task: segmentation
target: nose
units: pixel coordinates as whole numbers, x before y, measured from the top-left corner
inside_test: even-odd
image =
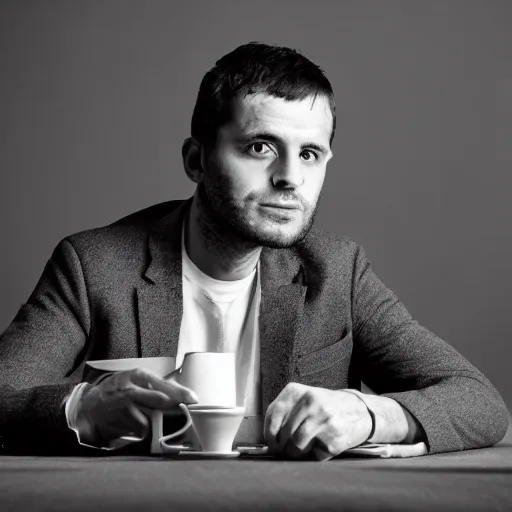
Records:
[[[304,176],[300,158],[289,156],[277,159],[272,173],[271,179],[275,188],[289,188],[294,189],[298,188],[303,184]]]

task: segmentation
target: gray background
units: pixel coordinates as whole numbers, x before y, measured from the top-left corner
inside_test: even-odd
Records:
[[[512,50],[512,2],[504,1],[247,1],[97,1],[1,1],[0,6],[0,330],[4,329],[31,292],[54,246],[65,235],[111,222],[131,212],[165,200],[189,197],[194,189],[182,170],[180,151],[182,140],[189,135],[189,122],[201,77],[218,58],[240,44],[254,40],[297,47],[326,70],[337,95],[339,125],[317,222],[321,228],[348,235],[364,247],[379,277],[396,293],[417,320],[453,345],[490,378],[511,405],[512,390],[509,384],[512,244],[510,227],[512,178],[511,173]]]

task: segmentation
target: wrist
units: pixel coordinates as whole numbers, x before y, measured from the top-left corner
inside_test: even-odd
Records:
[[[402,408],[398,403],[390,398],[377,395],[373,395],[365,394],[357,390],[346,390],[358,396],[365,404],[373,420],[373,431],[367,439],[367,442],[378,443],[402,443],[408,438],[409,430],[409,424]]]
[[[370,432],[365,441],[366,442],[371,442],[371,439],[374,437],[376,428],[376,419],[375,415],[371,409],[367,406],[365,401],[361,399],[365,405],[371,420],[371,428]]]
[[[376,425],[376,420],[375,415],[371,409],[369,408],[364,399],[359,395],[363,394],[356,391],[357,390],[349,389],[344,389],[343,391],[356,396],[359,400],[364,406],[371,422],[371,426],[368,434],[364,442],[368,442],[374,436]]]

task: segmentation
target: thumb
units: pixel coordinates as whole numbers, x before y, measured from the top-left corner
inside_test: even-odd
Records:
[[[182,385],[174,380],[167,381],[172,385],[173,389],[173,394],[176,401],[180,403],[184,403],[189,404],[198,403],[199,399],[197,395],[193,390]]]

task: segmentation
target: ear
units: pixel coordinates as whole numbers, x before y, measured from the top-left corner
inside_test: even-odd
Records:
[[[188,177],[195,183],[200,183],[203,179],[204,172],[203,159],[203,153],[201,144],[195,138],[186,138],[182,146],[182,157],[185,170]]]

